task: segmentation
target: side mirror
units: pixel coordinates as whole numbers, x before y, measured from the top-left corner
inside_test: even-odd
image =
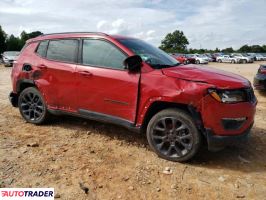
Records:
[[[131,56],[127,58],[124,60],[124,64],[125,68],[129,70],[129,72],[139,72],[141,68],[142,64],[142,58],[138,55],[133,55],[135,56]]]

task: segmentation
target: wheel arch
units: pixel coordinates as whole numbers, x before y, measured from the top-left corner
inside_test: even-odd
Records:
[[[148,124],[152,117],[157,113],[165,109],[170,108],[175,108],[183,110],[191,116],[195,122],[197,127],[200,131],[200,132],[204,132],[204,127],[201,116],[201,113],[197,111],[197,109],[192,105],[185,104],[181,103],[177,103],[162,101],[154,101],[149,107],[146,112],[142,122],[141,128],[141,132],[145,133]]]
[[[22,80],[18,80],[16,86],[16,91],[18,95],[25,89],[29,87],[34,87],[38,88],[37,87],[34,81],[29,79],[20,79]]]

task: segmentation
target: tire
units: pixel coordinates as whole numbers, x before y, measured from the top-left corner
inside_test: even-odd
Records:
[[[247,62],[246,58],[245,60],[244,58],[242,62],[244,63],[242,64],[244,64],[248,63]]]
[[[220,59],[217,61],[220,63],[222,63],[222,60]]]
[[[18,105],[20,112],[20,113],[25,120],[30,123],[35,124],[42,124],[48,119],[49,115],[44,99],[40,92],[34,87],[29,87],[22,91],[18,99]]]
[[[200,61],[198,60],[197,59],[195,63],[197,64],[200,64]]]
[[[178,109],[166,109],[161,111],[154,115],[148,124],[146,134],[148,142],[153,151],[160,157],[167,160],[178,162],[183,162],[187,161],[193,157],[198,152],[201,145],[201,135],[197,129],[194,121],[190,115],[183,111]]]
[[[234,60],[232,60],[231,63],[234,64],[237,62]]]

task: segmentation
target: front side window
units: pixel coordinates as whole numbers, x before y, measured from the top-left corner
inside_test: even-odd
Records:
[[[165,52],[143,41],[138,39],[128,38],[118,39],[118,41],[131,50],[137,55],[139,55],[142,59],[144,61],[153,67],[157,69],[171,67],[176,66],[180,64],[176,59],[169,55]]]
[[[46,56],[46,52],[48,43],[48,40],[44,40],[46,41],[41,41],[39,44],[38,49],[37,47],[36,53],[42,57],[45,57]]]
[[[127,57],[124,53],[123,53],[116,47],[108,42],[102,40],[90,39],[86,39],[83,41],[82,62],[83,64],[101,67],[106,67],[116,69],[124,69],[123,62]]]
[[[53,60],[69,62],[76,62],[77,58],[78,46],[78,40],[70,39],[64,39],[60,40],[51,40],[49,43],[47,53],[47,58]]]

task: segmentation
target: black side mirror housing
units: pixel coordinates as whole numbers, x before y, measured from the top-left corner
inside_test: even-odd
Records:
[[[142,62],[142,58],[138,55],[134,55],[132,56],[131,56],[127,58],[124,60],[124,64],[125,68],[129,70],[129,72],[139,72],[141,70]]]

